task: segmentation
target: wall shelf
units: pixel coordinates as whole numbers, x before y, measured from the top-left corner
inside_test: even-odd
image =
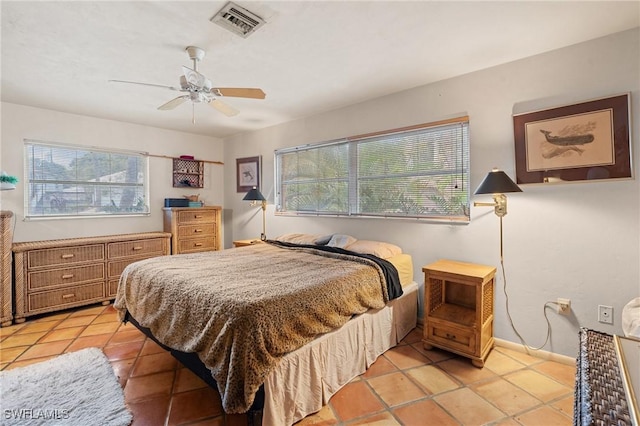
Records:
[[[204,162],[199,160],[193,160],[178,158],[173,158],[173,187],[192,188],[204,188]]]

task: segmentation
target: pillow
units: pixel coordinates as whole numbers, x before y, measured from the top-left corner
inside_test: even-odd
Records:
[[[322,235],[318,234],[291,233],[290,233],[288,234],[284,234],[275,238],[276,241],[285,242],[296,244],[303,244],[312,245],[316,244],[316,240],[323,237]]]
[[[314,244],[319,245],[327,245],[328,243],[331,239],[333,235],[331,234],[327,234],[329,235],[322,236],[316,239]]]
[[[350,235],[342,234],[334,234],[331,238],[327,244],[329,246],[341,248],[345,248],[349,245],[354,243],[358,240]]]
[[[381,258],[386,259],[402,253],[402,250],[399,246],[389,243],[377,241],[363,240],[358,240],[347,246],[346,249],[355,252],[365,254],[371,254]]]

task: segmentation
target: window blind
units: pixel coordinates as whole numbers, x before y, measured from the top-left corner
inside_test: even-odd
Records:
[[[329,214],[355,216],[423,218],[469,221],[469,142],[468,119],[464,117],[444,123],[428,124],[347,138],[343,140],[297,147],[276,151],[277,212],[283,214]]]
[[[148,165],[147,156],[141,153],[125,151],[111,151],[29,140],[25,140],[25,154],[26,186],[25,207],[26,217],[62,217],[148,214]]]

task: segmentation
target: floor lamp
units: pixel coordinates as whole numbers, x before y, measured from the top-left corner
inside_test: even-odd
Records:
[[[253,206],[257,205],[259,200],[261,202],[262,214],[262,227],[261,240],[264,241],[266,240],[266,210],[267,200],[255,186],[244,196],[243,200],[247,201],[251,201],[251,205]]]

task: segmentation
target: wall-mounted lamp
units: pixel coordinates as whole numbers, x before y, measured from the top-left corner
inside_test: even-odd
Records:
[[[500,260],[503,261],[503,242],[502,219],[507,213],[507,198],[503,193],[522,192],[519,186],[511,180],[507,174],[495,168],[485,177],[475,192],[476,195],[485,194],[493,194],[494,203],[480,202],[474,202],[474,206],[483,206],[494,207],[495,213],[500,219]]]
[[[266,240],[266,212],[267,200],[255,186],[244,196],[243,200],[247,201],[251,201],[251,206],[257,206],[260,200],[261,204],[263,218],[261,238],[262,242]]]

